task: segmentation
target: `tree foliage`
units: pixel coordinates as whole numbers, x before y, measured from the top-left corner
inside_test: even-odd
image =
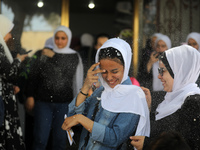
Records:
[[[46,21],[48,21],[50,25],[54,26],[58,25],[56,21],[56,17],[60,16],[61,12],[61,4],[62,0],[43,0],[44,4],[45,5],[41,8],[37,7],[38,0],[3,0],[2,2],[9,8],[11,8],[14,14],[14,18],[13,23],[15,24],[14,28],[12,32],[16,40],[15,41],[17,45],[16,45],[19,49],[21,46],[20,41],[24,26],[31,26],[30,22],[34,15],[38,16],[43,15]],[[27,19],[26,21],[26,25],[25,23],[25,19]]]

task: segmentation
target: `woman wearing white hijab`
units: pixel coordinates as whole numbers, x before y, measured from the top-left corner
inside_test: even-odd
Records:
[[[198,50],[200,53],[200,33],[196,32],[192,32],[189,34],[188,35],[186,39],[186,43],[191,46]],[[200,88],[200,74],[196,82]]]
[[[18,69],[20,65],[21,61],[23,61],[27,55],[23,55],[17,54],[17,58],[13,59],[13,58],[6,44],[7,41],[11,38],[12,38],[11,31],[14,25],[9,19],[4,16],[4,15],[0,14],[0,96],[2,97],[4,104],[5,112],[4,110],[4,115],[1,114],[3,118],[3,124],[0,129],[0,149],[7,149],[5,150],[14,149],[18,149],[22,150],[26,148],[23,141],[22,132],[19,119],[16,98],[14,94],[13,86],[17,81],[18,73]]]
[[[157,112],[155,119],[152,119],[151,126],[151,135],[149,139],[145,137],[145,144],[152,140],[164,131],[176,131],[180,133],[186,141],[192,150],[200,149],[200,96],[200,90],[195,83],[199,75],[200,71],[200,53],[190,46],[186,45],[181,45],[183,46],[176,47],[166,51],[160,56],[159,67],[159,75],[158,77],[162,82],[164,89],[167,93],[164,98],[164,99],[158,106],[156,110]],[[132,137],[132,144],[140,150],[143,147],[144,137],[136,137]]]
[[[163,52],[170,48],[171,48],[171,42],[170,38],[166,35],[160,34],[158,34],[155,43],[155,50],[152,52],[150,57],[145,67],[145,70],[141,73],[139,74],[144,77],[143,78],[141,84],[141,86],[143,86],[149,89],[150,89],[151,92],[158,92],[163,91],[163,88],[161,83],[157,77],[158,75],[157,69],[158,67],[158,56]],[[142,79],[138,80],[141,81],[141,80]],[[145,84],[142,84],[143,83]]]
[[[69,47],[71,42],[72,34],[69,28],[63,26],[59,26],[55,31],[52,40],[53,46],[53,51],[48,49],[43,49],[42,55],[47,56],[45,60],[37,59],[40,61],[35,63],[37,67],[32,67],[29,78],[29,82],[26,93],[28,106],[27,106],[31,111],[34,106],[34,134],[33,149],[39,149],[37,148],[45,149],[48,141],[50,131],[52,130],[52,145],[55,150],[59,149],[65,150],[67,145],[66,140],[67,139],[66,132],[61,129],[61,126],[64,120],[64,114],[67,114],[68,110],[68,105],[79,91],[82,86],[83,78],[83,67],[81,59],[78,53],[74,50]]]
[[[163,36],[160,36],[156,39],[155,44],[157,54],[156,54],[157,56],[161,53],[171,48],[171,41],[169,37],[165,35],[161,35]],[[156,59],[157,61],[153,63],[152,69],[153,77],[152,85],[153,91],[163,91],[163,87],[161,81],[157,78],[158,74],[157,68],[159,67],[158,60],[158,56]]]
[[[146,87],[152,90],[152,66],[155,59],[157,60],[156,50],[156,46],[155,43],[158,38],[164,34],[160,33],[154,33],[147,42],[146,45],[147,46],[143,49],[142,50],[142,54],[140,60],[141,60],[139,64],[140,64],[138,69],[138,73],[137,78],[141,86]]]
[[[189,33],[186,39],[186,43],[191,46],[198,50],[200,53],[200,33],[195,32],[191,32],[190,35]]]
[[[61,31],[65,32],[66,35],[67,33],[68,39],[68,44],[63,48],[59,48],[54,42],[54,47],[53,51],[57,53],[64,54],[74,54],[78,55],[78,64],[76,69],[76,73],[74,74],[73,81],[73,95],[75,96],[79,91],[82,86],[83,82],[83,66],[81,58],[79,54],[74,50],[70,48],[71,38],[72,40],[72,34],[69,28],[66,28],[65,26],[61,26],[59,27],[55,30],[54,35],[55,37],[55,33],[59,32],[57,31]]]
[[[121,39],[117,38],[112,38],[105,42],[102,47],[99,48],[96,55],[96,64],[93,64],[89,70],[83,86],[80,91],[76,98],[70,103],[69,108],[69,117],[65,119],[65,120],[62,126],[63,130],[68,130],[75,125],[80,124],[84,127],[80,138],[79,149],[83,149],[90,150],[94,149],[97,150],[101,149],[104,150],[112,150],[117,149],[126,141],[127,141],[130,135],[144,135],[149,136],[149,130],[150,132],[149,123],[149,112],[145,97],[145,95],[140,87],[132,85],[130,78],[128,76],[132,56],[131,49],[128,43]],[[93,94],[90,97],[86,98],[88,94],[87,94],[93,83],[98,81],[98,77],[100,79],[102,86],[95,90]]]

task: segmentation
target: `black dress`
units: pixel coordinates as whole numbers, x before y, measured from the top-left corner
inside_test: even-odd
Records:
[[[15,58],[12,64],[10,64],[6,56],[5,55],[3,46],[0,43],[0,76],[2,80],[2,97],[4,102],[5,112],[5,116],[3,125],[0,129],[0,149],[11,150],[15,150],[13,149],[19,150],[23,150],[25,149],[25,145],[22,136],[22,129],[20,125],[20,122],[18,114],[18,107],[15,95],[14,96],[13,86],[15,82],[17,79],[17,74],[20,63],[20,61],[16,59]]]
[[[199,150],[200,148],[200,95],[196,94],[197,95],[188,96],[185,101],[181,108],[174,113],[166,117],[159,120],[155,121],[155,118],[151,118],[151,127],[150,138],[145,138],[145,145],[144,150],[148,144],[164,131],[175,131],[180,133],[186,141],[192,150]]]

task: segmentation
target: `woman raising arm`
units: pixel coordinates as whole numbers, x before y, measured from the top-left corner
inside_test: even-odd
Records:
[[[120,39],[114,38],[104,43],[102,47],[97,51],[96,58],[96,64],[92,65],[88,72],[83,86],[80,92],[69,105],[69,115],[70,117],[66,118],[62,126],[63,130],[68,130],[75,125],[80,124],[84,127],[81,136],[80,140],[79,149],[110,149],[116,149],[120,147],[128,138],[136,132],[137,135],[149,135],[149,114],[148,107],[146,101],[145,96],[141,88],[136,86],[132,85],[130,78],[128,76],[129,69],[131,61],[132,55],[130,46],[124,41]],[[102,86],[95,90],[93,94],[90,97],[86,98],[89,89],[93,83],[98,81],[99,77]]]

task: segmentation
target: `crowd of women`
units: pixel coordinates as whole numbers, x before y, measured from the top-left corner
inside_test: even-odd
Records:
[[[200,90],[197,84],[199,84],[198,78],[200,74],[200,34],[196,32],[192,32],[186,39],[186,44],[174,47],[173,48],[169,37],[160,33],[153,34],[151,38],[150,47],[144,49],[142,57],[144,58],[140,64],[138,77],[141,87],[133,85],[128,75],[132,60],[132,51],[131,47],[125,40],[118,38],[110,38],[96,51],[95,62],[88,70],[85,79],[83,79],[83,67],[81,58],[78,52],[70,48],[72,34],[69,28],[60,25],[54,32],[53,37],[49,39],[50,46],[42,50],[40,55],[31,68],[25,91],[26,102],[25,106],[28,112],[32,112],[34,116],[34,124],[33,133],[33,144],[31,149],[36,150],[45,150],[50,136],[51,140],[52,149],[57,150],[67,150],[67,132],[71,132],[71,128],[81,125],[83,128],[80,136],[79,147],[80,150],[97,150],[138,149],[136,150],[148,149],[157,150],[155,149],[200,150]],[[21,62],[27,57],[27,54],[18,54],[14,60],[5,41],[12,37],[10,33],[13,27],[12,22],[4,16],[0,14],[0,94],[1,106],[0,149],[13,150],[21,150],[26,149],[20,125],[15,94],[20,90],[17,87],[18,75]],[[162,92],[166,92],[159,102],[154,108],[152,105],[157,98],[153,96],[153,92]],[[96,88],[92,94],[88,97],[88,92],[99,81],[100,87]]]

